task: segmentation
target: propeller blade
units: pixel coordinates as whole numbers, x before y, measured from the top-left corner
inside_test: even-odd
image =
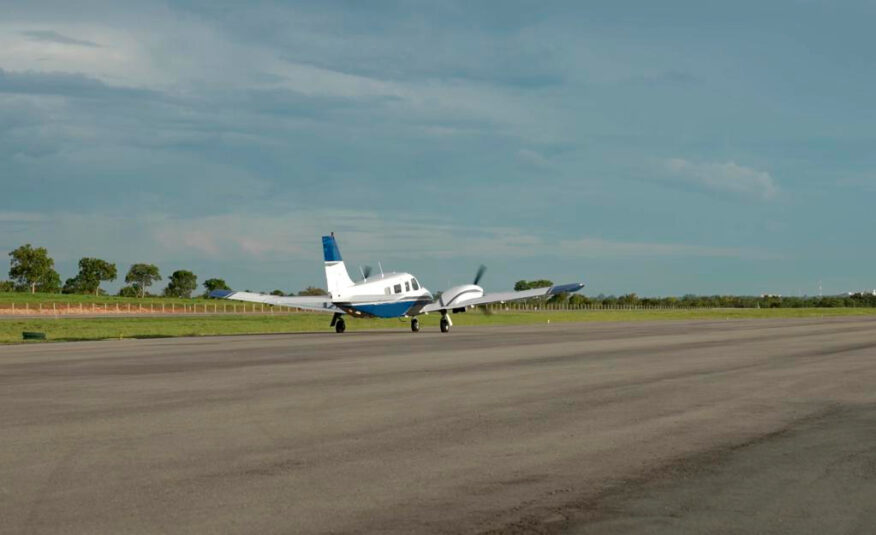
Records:
[[[478,285],[482,277],[486,270],[486,266],[482,264],[478,269],[473,283],[474,285]]]
[[[367,265],[365,267],[364,265],[363,274],[365,279],[367,279],[370,275],[372,272],[372,267]]]

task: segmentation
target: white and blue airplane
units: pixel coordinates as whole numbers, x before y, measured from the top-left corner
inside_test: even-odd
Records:
[[[328,296],[279,296],[227,290],[217,290],[210,293],[210,297],[260,303],[333,313],[330,326],[334,327],[337,333],[343,333],[345,329],[344,316],[390,318],[411,318],[411,331],[416,332],[420,331],[418,315],[436,312],[441,313],[440,332],[449,332],[452,322],[449,313],[459,313],[479,305],[555,295],[560,293],[575,292],[584,287],[584,283],[575,283],[528,290],[487,294],[478,284],[485,270],[484,266],[480,267],[472,284],[459,285],[442,292],[437,299],[409,273],[383,273],[373,276],[363,270],[363,279],[355,283],[349,276],[333,233],[322,237]]]

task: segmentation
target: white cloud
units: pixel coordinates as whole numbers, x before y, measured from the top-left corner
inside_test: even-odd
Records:
[[[390,219],[378,213],[323,210],[298,210],[288,214],[251,214],[233,213],[187,218],[155,214],[128,217],[64,213],[47,216],[25,212],[0,212],[0,221],[32,222],[29,228],[19,228],[6,236],[7,246],[26,241],[44,244],[64,258],[77,258],[85,253],[109,256],[124,262],[146,257],[159,261],[178,259],[204,259],[281,261],[313,257],[320,236],[332,231],[337,233],[346,253],[358,258],[417,258],[448,259],[465,257],[520,258],[549,255],[571,258],[662,257],[707,257],[774,258],[770,253],[755,249],[707,246],[678,243],[611,240],[591,237],[556,242],[554,238],[511,227],[470,228],[445,221],[401,216]],[[88,250],[79,250],[76,237],[90,235]]]
[[[578,240],[561,241],[559,245],[562,252],[569,256],[599,258],[622,257],[664,257],[668,256],[683,257],[707,257],[730,258],[765,259],[777,259],[778,255],[765,251],[749,248],[719,247],[676,243],[615,241],[596,238],[583,238]]]
[[[537,169],[549,169],[554,167],[554,163],[552,162],[542,154],[534,150],[524,148],[517,151],[516,157],[517,161],[522,164]]]
[[[680,158],[672,158],[665,162],[666,170],[672,174],[671,178],[719,193],[726,193],[765,200],[770,200],[776,197],[779,190],[770,174],[764,171],[738,165],[734,162],[718,163],[696,163]]]
[[[40,213],[9,211],[4,211],[0,210],[0,223],[24,223],[37,222],[46,220],[46,216]]]

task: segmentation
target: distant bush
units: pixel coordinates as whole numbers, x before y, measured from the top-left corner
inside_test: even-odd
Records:
[[[135,298],[138,297],[142,297],[140,288],[134,285],[129,285],[121,288],[117,295],[120,297],[131,297]]]
[[[306,288],[298,292],[298,296],[324,296],[329,294],[324,289],[316,287],[309,286]]]

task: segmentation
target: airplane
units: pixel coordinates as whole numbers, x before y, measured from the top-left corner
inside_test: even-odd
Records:
[[[418,315],[436,312],[441,313],[440,330],[443,334],[449,332],[452,325],[450,313],[461,313],[475,306],[575,292],[584,287],[584,283],[573,283],[535,289],[487,294],[478,284],[486,268],[482,265],[478,270],[472,284],[459,285],[442,292],[437,299],[410,273],[386,273],[370,276],[370,268],[362,273],[363,279],[357,283],[351,279],[341,256],[335,236],[331,234],[322,238],[328,296],[278,296],[228,290],[216,290],[209,293],[210,297],[298,308],[308,310],[334,313],[330,325],[338,333],[343,333],[346,327],[344,317],[411,318],[410,324],[412,332],[420,331]]]

